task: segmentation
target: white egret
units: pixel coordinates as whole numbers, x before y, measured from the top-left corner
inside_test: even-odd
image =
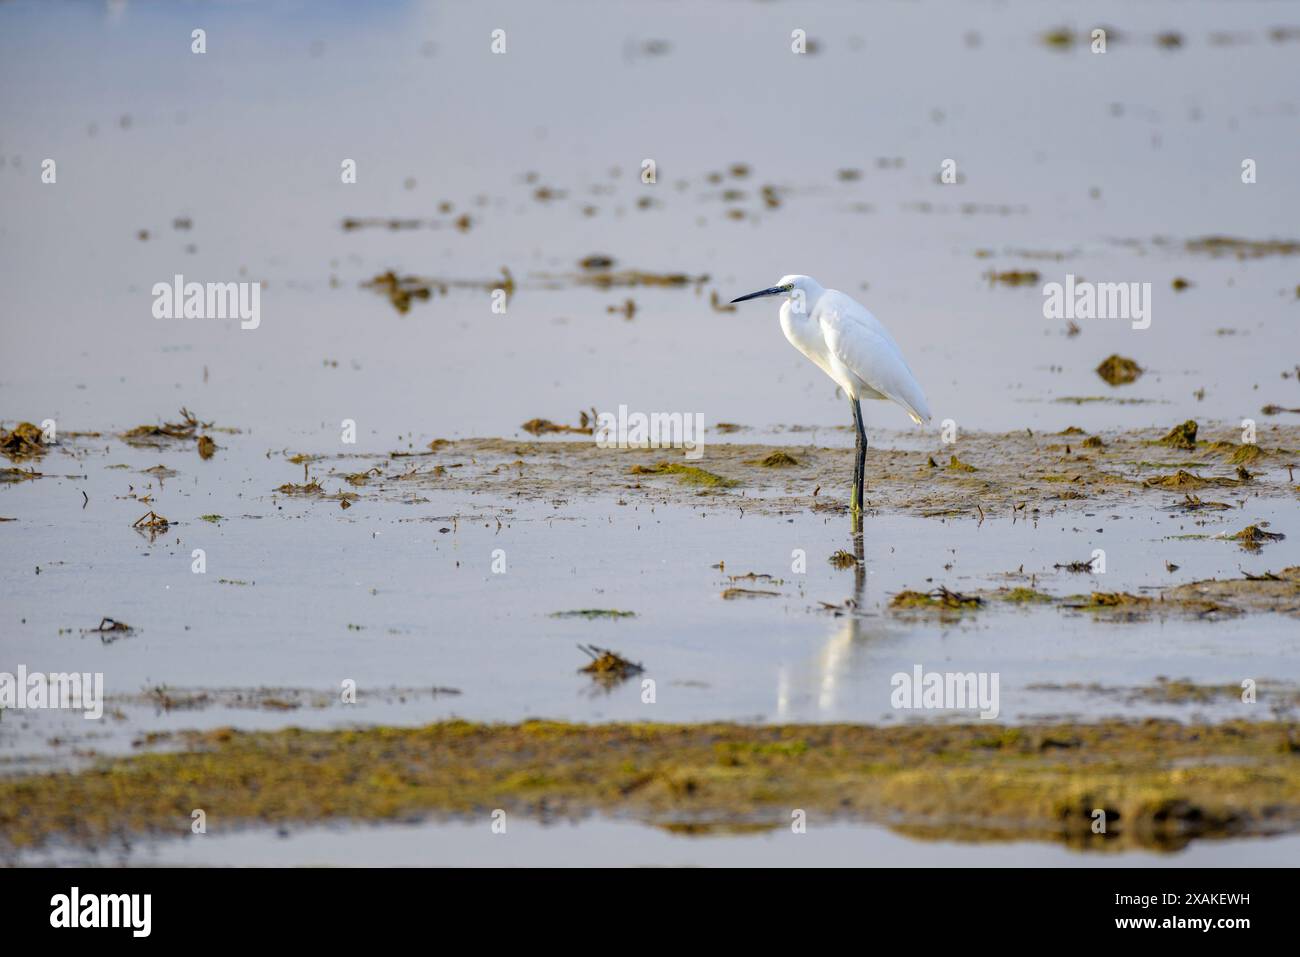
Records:
[[[867,444],[860,403],[862,399],[890,400],[901,406],[918,426],[932,418],[924,393],[890,333],[864,306],[840,291],[825,288],[807,275],[787,275],[772,287],[733,299],[733,304],[767,296],[786,296],[779,313],[783,332],[792,345],[824,371],[849,397],[857,434],[855,468],[851,507],[856,513],[862,510],[865,456]]]

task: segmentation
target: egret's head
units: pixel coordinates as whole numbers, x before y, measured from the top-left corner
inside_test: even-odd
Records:
[[[758,298],[772,296],[790,296],[797,290],[801,291],[807,299],[813,299],[822,291],[820,285],[809,276],[796,274],[784,276],[775,286],[738,297],[731,302],[737,303]]]

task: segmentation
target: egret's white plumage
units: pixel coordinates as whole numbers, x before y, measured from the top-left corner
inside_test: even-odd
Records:
[[[780,312],[780,323],[787,339],[843,389],[852,403],[857,439],[852,507],[861,510],[866,442],[860,406],[860,399],[890,400],[902,407],[918,426],[929,421],[931,416],[924,392],[888,331],[864,306],[842,292],[826,289],[806,275],[786,275],[775,286],[735,299],[734,303],[767,296],[785,296]]]
[[[924,393],[894,340],[885,327],[863,305],[840,291],[825,289],[809,276],[791,275],[782,278],[776,288],[788,289],[787,298],[780,308],[780,321],[784,333],[791,344],[817,365],[853,399],[891,400],[901,406],[917,425],[928,423],[931,416]]]

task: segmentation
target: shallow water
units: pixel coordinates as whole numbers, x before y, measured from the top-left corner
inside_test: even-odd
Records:
[[[181,840],[102,849],[93,853],[53,849],[25,858],[32,864],[94,866],[279,866],[287,859],[303,866],[531,866],[554,867],[580,866],[883,867],[1138,867],[1289,866],[1300,848],[1300,838],[1289,836],[1266,841],[1224,840],[1198,842],[1175,852],[1080,850],[1042,843],[965,843],[910,839],[881,827],[809,822],[807,833],[795,835],[784,828],[750,835],[677,835],[644,825],[599,818],[542,825],[529,821],[510,821],[504,834],[496,834],[483,822],[295,829],[268,839],[265,832],[193,835]]]
[[[7,415],[50,416],[81,428],[166,415],[182,401],[215,419],[254,428],[268,440],[354,418],[364,434],[505,435],[535,415],[565,421],[586,407],[702,412],[709,423],[846,425],[847,413],[832,386],[782,339],[770,302],[722,315],[708,308],[709,289],[728,299],[800,270],[862,299],[891,328],[928,393],[937,418],[980,429],[1136,426],[1196,417],[1233,422],[1270,402],[1299,407],[1292,353],[1297,258],[1215,259],[1180,251],[1183,240],[1210,234],[1293,239],[1300,188],[1291,171],[1297,110],[1293,73],[1300,42],[1271,42],[1267,30],[1298,19],[1287,5],[1099,4],[1088,13],[1121,31],[1105,55],[1050,49],[1039,34],[1080,17],[1073,4],[895,4],[869,15],[855,3],[773,5],[708,2],[678,6],[626,3],[497,6],[385,4],[358,19],[347,4],[203,9],[210,52],[188,52],[194,12],[152,5],[60,6],[5,4],[0,44],[5,130],[0,138],[5,354],[0,393]],[[1137,331],[1121,320],[1082,320],[1077,338],[1043,316],[1041,287],[989,287],[989,268],[1153,284],[1152,327]],[[243,332],[230,322],[153,319],[151,285],[179,273],[194,281],[265,280],[262,326]],[[493,315],[487,290],[454,290],[401,316],[360,282],[386,270],[455,279],[495,279],[506,265],[521,284],[505,315]],[[569,274],[590,253],[610,254],[624,267],[713,277],[700,289],[539,289],[538,274]],[[1134,385],[1112,390],[1091,371],[1114,351],[1151,370]],[[341,229],[345,216],[422,217],[442,224],[434,230]],[[788,34],[799,24],[822,43],[816,55],[791,55]],[[1143,398],[1146,405],[1059,405],[1069,396]],[[900,411],[869,403],[869,425],[904,427]],[[1174,28],[1186,37],[1179,50],[1158,49],[1150,37]],[[487,52],[494,24],[514,39],[503,57]],[[935,183],[943,159],[955,158],[964,183]],[[766,183],[784,190],[781,208],[767,210],[758,195]],[[60,161],[57,186],[38,182],[43,157]],[[746,178],[706,179],[739,161],[753,169]],[[639,306],[632,322],[605,311],[631,297]],[[339,183],[343,158],[359,161],[357,184]],[[1257,160],[1258,183],[1240,183],[1242,157]],[[653,187],[638,179],[643,158],[659,164]],[[662,56],[636,53],[654,39],[668,42]],[[566,194],[545,203],[532,198],[540,185]],[[1241,36],[1232,46],[1210,43],[1218,30]],[[1181,294],[1168,286],[1180,274],[1196,284]],[[468,233],[451,225],[465,211],[474,219]],[[863,171],[855,183],[836,178],[845,167]],[[1016,253],[1063,253],[1059,263]]]
[[[415,723],[448,716],[507,721],[533,716],[573,720],[886,721],[937,715],[893,709],[890,678],[919,664],[930,670],[999,673],[1001,721],[1148,713],[1187,718],[1266,717],[1267,695],[1251,707],[1228,695],[1203,704],[1130,700],[1121,692],[1166,677],[1237,687],[1245,678],[1293,686],[1300,682],[1292,617],[1262,613],[1205,622],[1175,618],[1113,623],[1066,609],[998,606],[955,617],[900,614],[887,606],[896,592],[944,585],[965,592],[1029,583],[1059,597],[1098,590],[1140,592],[1211,577],[1230,578],[1300,563],[1295,535],[1251,555],[1229,541],[1175,536],[1236,530],[1238,515],[1197,526],[1186,515],[1136,506],[1062,512],[1038,519],[942,520],[883,513],[866,519],[862,584],[826,559],[852,545],[847,515],[768,516],[710,500],[692,508],[579,497],[560,503],[521,501],[503,495],[421,491],[416,505],[367,498],[345,511],[334,501],[303,501],[272,493],[277,483],[300,478],[300,467],[248,450],[255,440],[232,435],[211,463],[187,451],[132,450],[111,439],[109,455],[46,456],[43,471],[81,468],[85,479],[45,479],[4,489],[5,509],[25,518],[8,526],[0,567],[14,588],[5,653],[35,672],[103,671],[110,701],[124,716],[99,722],[48,712],[5,715],[4,752],[32,755],[55,733],[63,742],[49,754],[65,762],[71,749],[124,750],[145,730],[221,726],[331,725],[353,721]],[[305,689],[329,704],[291,711],[223,706],[167,711],[140,696],[159,685],[172,689]],[[639,679],[606,691],[580,672],[580,643],[612,648],[644,666],[657,687],[653,704],[644,703]],[[1249,508],[1250,520],[1290,528],[1293,505],[1259,500]],[[1089,556],[1099,544],[1107,550],[1105,573],[1077,575],[1052,566]],[[151,506],[178,523],[155,537],[128,526]],[[104,615],[131,624],[136,632],[107,643],[91,630]],[[584,620],[551,616],[587,607],[632,612],[635,618]],[[728,600],[721,593],[735,584],[777,594]],[[349,678],[362,690],[356,707],[340,704],[340,687]],[[140,472],[149,463],[166,463],[177,475],[161,482]],[[839,616],[823,607],[855,600],[859,613]],[[206,573],[192,573],[195,548],[205,550]],[[155,498],[150,506],[124,496],[128,487]],[[779,581],[731,581],[752,571]],[[801,550],[807,571],[794,570]]]
[[[1295,43],[1266,35],[1298,18],[1283,4],[1101,4],[1088,13],[1122,33],[1104,56],[1048,48],[1038,35],[1081,16],[1072,4],[814,4],[690,4],[420,5],[229,7],[3,5],[0,9],[0,343],[0,416],[104,433],[104,454],[47,457],[38,467],[59,477],[1,488],[0,567],[6,586],[0,669],[103,671],[114,710],[103,723],[51,712],[6,714],[0,732],[0,767],[65,766],[165,729],[544,717],[584,720],[894,721],[889,677],[913,667],[1001,674],[1001,721],[1102,714],[1242,717],[1242,703],[1162,704],[1123,695],[1162,676],[1218,685],[1300,681],[1292,618],[1106,623],[1058,609],[993,609],[947,622],[899,617],[884,607],[901,588],[993,588],[1022,566],[1052,594],[1148,588],[1300,564],[1294,502],[1260,503],[1250,514],[1290,536],[1252,556],[1225,542],[1174,537],[1208,530],[1151,507],[1063,513],[1035,522],[943,520],[884,514],[868,519],[864,589],[825,559],[850,543],[847,517],[806,512],[785,517],[597,498],[548,503],[422,490],[415,504],[297,502],[270,491],[301,476],[279,451],[338,453],[341,420],[357,421],[360,449],[419,448],[433,437],[510,436],[534,416],[575,423],[579,408],[701,412],[707,424],[743,422],[745,442],[789,435],[824,446],[847,443],[843,397],[781,337],[770,302],[723,314],[709,306],[802,270],[861,299],[894,331],[936,414],[966,430],[1117,428],[1259,418],[1266,402],[1300,408],[1295,372],[1297,257],[1215,258],[1183,249],[1192,237],[1297,238]],[[591,821],[567,832],[578,860],[654,863],[765,862],[773,838],[687,839]],[[923,844],[864,827],[808,842],[817,863],[849,858],[1005,862],[1020,853],[1071,866],[1096,859],[1051,847]],[[1081,320],[1078,336],[1043,316],[1041,284],[1065,277],[1153,283],[1152,326]],[[261,326],[152,317],[150,287],[179,273],[194,281],[264,280]],[[363,689],[357,706],[160,710],[141,696],[149,689],[299,689],[333,698],[345,678]],[[210,857],[170,844],[159,860],[340,862],[359,841],[312,829],[287,842],[224,837]],[[174,417],[182,404],[241,435],[218,435],[218,458],[128,448],[108,433]],[[494,283],[505,265],[519,284],[504,316],[491,312],[488,289],[454,288],[401,314],[362,282],[384,271]],[[610,254],[622,267],[711,277],[683,288],[594,289],[566,279],[589,253]],[[577,643],[610,646],[646,666],[657,700],[643,705],[639,682],[595,691]],[[778,597],[723,601],[729,575],[753,571],[783,578]],[[1148,369],[1132,386],[1110,388],[1092,370],[1115,351]],[[430,228],[343,230],[347,216],[423,217]],[[430,837],[456,861],[493,861],[445,826]],[[1053,571],[1102,543],[1109,554],[1104,577]],[[1224,849],[1292,847],[1288,841],[1195,845],[1207,864],[1245,860]],[[151,506],[180,524],[153,541],[128,526]],[[989,285],[985,271],[1030,268],[1043,280],[1020,289]],[[111,644],[83,632],[107,614],[138,629]],[[625,608],[634,619],[585,621],[549,617],[574,608]],[[555,854],[555,831],[509,844],[529,861]],[[821,44],[815,56],[790,55],[789,31],[801,25]],[[868,426],[903,429],[900,411],[869,403]],[[1150,36],[1171,28],[1186,36],[1180,50],[1158,49]],[[865,614],[837,618],[820,606],[852,598]],[[934,181],[946,157],[958,160],[959,186]],[[208,54],[188,52],[198,18],[209,33]],[[488,34],[507,28],[510,53],[491,56]],[[358,160],[358,184],[339,183],[341,159]],[[58,159],[57,185],[40,184],[42,158]],[[1258,161],[1259,182],[1240,183],[1242,158]],[[659,163],[655,186],[638,180],[644,157]],[[931,434],[884,434],[889,445],[933,439]],[[191,575],[191,549],[202,547],[209,571]],[[162,482],[140,472],[162,463],[179,474]],[[807,574],[790,570],[794,548],[808,553]],[[507,573],[492,573],[493,549],[505,549]],[[366,833],[402,846],[401,829]],[[1070,404],[1064,397],[1143,399]],[[633,319],[610,313],[633,298]]]

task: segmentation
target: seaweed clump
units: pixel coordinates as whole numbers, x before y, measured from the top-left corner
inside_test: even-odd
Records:
[[[1101,363],[1095,370],[1100,377],[1110,385],[1115,386],[1129,384],[1135,381],[1144,371],[1135,360],[1116,354],[1112,354]]]
[[[749,464],[758,465],[767,468],[779,468],[794,467],[799,465],[798,460],[782,450],[776,450],[771,453],[762,459],[750,460]]]
[[[1012,287],[1036,284],[1041,278],[1041,274],[1035,270],[1011,270],[1002,272],[991,271],[985,274],[991,285],[999,283]]]
[[[1225,236],[1206,236],[1187,241],[1186,248],[1191,253],[1207,253],[1213,256],[1234,255],[1239,259],[1256,258],[1272,255],[1291,255],[1300,254],[1300,242],[1291,240],[1251,240]]]
[[[1189,420],[1172,428],[1165,436],[1158,440],[1160,444],[1184,450],[1194,450],[1196,446],[1196,439],[1198,431],[1198,423],[1194,420]]]
[[[841,549],[835,552],[828,558],[828,562],[834,567],[841,570],[853,567],[858,564],[858,560],[856,556],[846,550]]]
[[[34,469],[27,470],[11,468],[0,469],[0,483],[6,483],[6,484],[38,479],[44,477],[43,473],[36,472]]]
[[[998,593],[996,597],[1003,601],[1015,604],[1041,604],[1052,603],[1054,600],[1052,596],[1029,587],[1019,586]]]
[[[1203,500],[1198,496],[1187,493],[1182,502],[1178,504],[1175,508],[1180,508],[1188,511],[1211,510],[1228,510],[1234,507],[1229,504],[1215,501],[1209,501]]]
[[[121,439],[132,446],[160,447],[168,440],[185,440],[196,439],[200,430],[212,427],[213,423],[200,421],[195,415],[183,406],[180,411],[181,422],[167,422],[161,425],[140,425],[121,434]]]
[[[1070,48],[1075,42],[1075,33],[1068,27],[1058,27],[1044,32],[1040,38],[1045,45],[1059,49]]]
[[[1214,477],[1206,478],[1181,469],[1172,475],[1155,476],[1144,480],[1143,484],[1148,487],[1182,491],[1216,486],[1223,487],[1234,487],[1242,484],[1245,479],[1220,478]]]
[[[775,591],[737,587],[730,587],[721,592],[721,597],[725,600],[729,600],[764,597],[780,597],[780,593]]]
[[[374,289],[387,297],[398,313],[404,315],[408,313],[414,300],[428,301],[432,295],[432,285],[426,281],[414,276],[399,276],[391,269],[361,284],[364,287]]]
[[[634,612],[615,609],[579,609],[552,613],[550,617],[557,618],[582,618],[586,619],[609,618],[617,619],[636,617]]]
[[[585,425],[586,414],[583,413],[584,424],[577,426],[572,426],[555,423],[547,419],[535,418],[524,423],[519,427],[524,431],[536,436],[554,433],[567,433],[593,435],[593,427]]]
[[[1285,535],[1281,533],[1274,533],[1266,531],[1258,525],[1252,524],[1233,535],[1228,536],[1230,540],[1237,541],[1244,550],[1251,551],[1258,551],[1264,544],[1285,539]]]
[[[1093,592],[1090,597],[1088,607],[1109,608],[1127,606],[1142,606],[1150,604],[1151,599],[1125,592]]]
[[[43,434],[39,427],[29,422],[21,422],[8,432],[0,429],[0,453],[15,462],[39,457],[45,454],[46,448],[43,439]]]
[[[1086,600],[1075,601],[1067,606],[1076,609],[1105,615],[1113,620],[1122,621],[1133,621],[1142,620],[1149,616],[1157,602],[1149,597],[1136,595],[1126,592],[1092,592]]]
[[[164,517],[151,510],[134,522],[132,526],[133,528],[149,530],[153,532],[165,531],[171,523]]]
[[[313,479],[302,484],[285,483],[275,490],[281,494],[299,496],[322,496],[326,493],[317,480]]]
[[[896,594],[891,600],[889,607],[899,609],[937,609],[956,610],[980,608],[983,604],[982,598],[949,590],[945,586],[941,586],[929,592],[922,592],[911,590],[905,590]]]
[[[625,681],[633,675],[643,672],[644,668],[641,664],[633,662],[611,650],[592,645],[577,645],[591,659],[587,665],[580,669],[580,673],[587,673],[602,684],[611,685]]]
[[[1261,459],[1267,457],[1268,453],[1257,444],[1244,444],[1237,446],[1229,446],[1232,450],[1226,459],[1231,464],[1242,466],[1255,463]]]

